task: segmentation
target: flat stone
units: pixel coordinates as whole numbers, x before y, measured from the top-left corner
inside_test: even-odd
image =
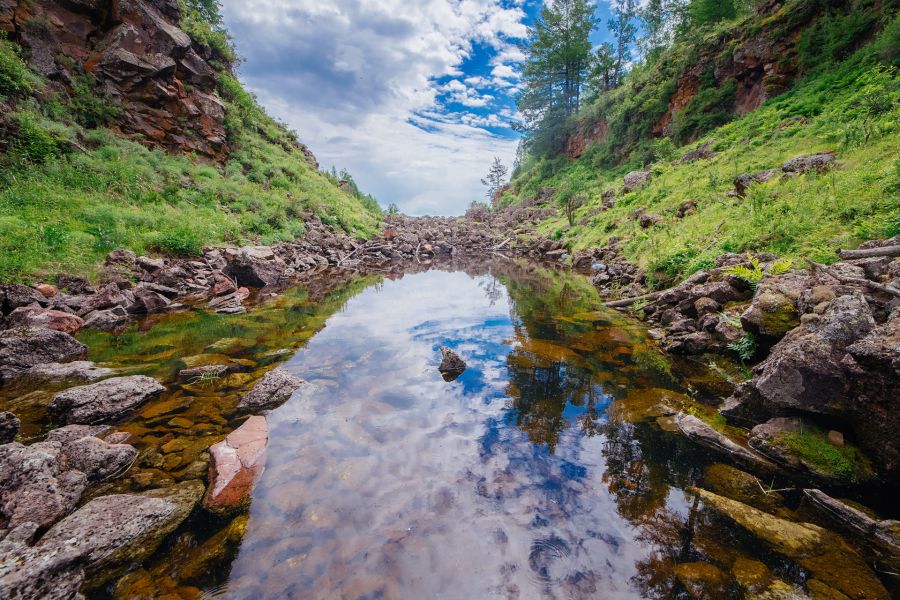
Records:
[[[94,381],[113,375],[115,371],[109,368],[99,367],[89,361],[74,361],[66,363],[48,363],[34,366],[23,375],[30,380],[41,381],[61,381],[68,380],[89,382]]]
[[[45,328],[72,334],[84,326],[84,320],[73,314],[47,308],[29,306],[15,309],[7,318],[6,325],[11,328],[24,327]]]
[[[204,507],[211,512],[222,515],[235,513],[248,506],[252,489],[257,479],[264,469],[268,431],[265,417],[253,416],[237,429],[227,436],[225,440],[210,447],[210,469],[209,473],[210,485],[203,502]]]
[[[55,362],[63,362],[82,357],[88,348],[68,334],[56,330],[39,328],[19,328],[0,332],[0,384],[39,364]]]
[[[108,379],[94,384],[67,389],[54,396],[50,409],[52,414],[67,423],[91,424],[111,420],[140,405],[163,392],[166,389],[153,378],[138,375]]]
[[[290,398],[294,391],[305,383],[302,379],[281,368],[275,368],[265,374],[263,378],[255,384],[251,390],[241,398],[237,408],[244,410],[260,410],[275,407],[284,403]]]
[[[751,464],[771,466],[770,462],[755,452],[738,444],[696,416],[679,413],[676,417],[676,423],[683,434],[695,442],[714,450],[725,453],[738,460],[742,460]]]

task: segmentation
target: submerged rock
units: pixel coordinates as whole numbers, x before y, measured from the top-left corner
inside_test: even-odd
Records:
[[[37,365],[29,369],[24,376],[33,381],[62,381],[67,380],[88,382],[95,381],[114,374],[113,369],[96,366],[92,361],[74,361],[67,363],[49,363]]]
[[[21,424],[19,419],[12,412],[0,412],[0,444],[6,444],[14,441]]]
[[[794,561],[809,572],[812,577],[850,597],[862,600],[888,600],[890,596],[874,573],[860,556],[839,536],[813,524],[807,523],[798,523],[779,518],[744,504],[702,489],[691,488],[702,500],[705,506],[727,517],[767,544],[775,551]]]
[[[51,554],[63,548],[71,550],[84,558],[88,589],[96,588],[125,570],[132,564],[139,563],[152,555],[166,536],[172,532],[188,517],[203,495],[204,487],[200,481],[188,481],[168,488],[153,490],[139,494],[119,494],[96,498],[52,527],[35,547]]]
[[[442,356],[442,360],[438,368],[445,381],[452,381],[459,377],[467,368],[466,363],[452,350],[448,347],[444,346],[440,348]]]
[[[244,410],[259,410],[273,408],[285,402],[290,398],[294,391],[304,384],[304,380],[281,368],[276,368],[266,373],[261,380],[256,383],[250,391],[241,398],[237,408]]]
[[[67,423],[91,424],[113,419],[162,393],[166,389],[153,378],[138,375],[108,379],[97,383],[68,389],[56,394],[49,409],[54,416]]]
[[[250,494],[257,479],[264,469],[268,431],[266,419],[262,416],[253,416],[222,441],[210,447],[210,455],[211,459],[209,473],[210,486],[203,501],[203,506],[212,513],[223,515],[232,514],[247,507],[250,500]]]
[[[751,464],[771,466],[767,460],[754,452],[736,443],[704,421],[693,415],[679,413],[675,420],[681,432],[690,439],[697,443],[717,451],[726,453],[734,458]]]
[[[711,600],[715,598],[727,598],[732,596],[732,589],[731,578],[717,567],[709,563],[704,562],[680,563],[675,568],[676,575],[691,597],[696,600]]]
[[[18,328],[0,332],[0,384],[22,373],[33,366],[45,363],[70,361],[85,355],[87,347],[68,334],[51,329],[37,328]]]

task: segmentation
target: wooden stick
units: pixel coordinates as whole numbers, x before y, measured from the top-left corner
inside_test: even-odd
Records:
[[[842,259],[852,259],[876,257],[900,257],[900,245],[894,245],[877,248],[850,250],[838,250],[837,253]]]
[[[817,263],[809,259],[805,259],[813,272],[821,271],[837,280],[841,283],[847,285],[854,285],[867,287],[873,290],[897,297],[900,297],[900,290],[871,281],[867,279],[857,278],[840,277],[829,271],[829,267],[820,263]]]
[[[613,301],[605,302],[604,306],[612,308],[621,308],[628,307],[638,302],[646,300],[654,300],[660,296],[664,291],[659,291],[635,297]]]

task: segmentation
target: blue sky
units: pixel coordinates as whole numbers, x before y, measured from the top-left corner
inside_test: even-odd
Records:
[[[471,201],[484,198],[484,189],[480,182],[495,155],[512,164],[518,139],[508,123],[516,118],[515,97],[520,85],[515,66],[523,58],[517,46],[542,5],[534,0],[334,0],[222,0],[225,21],[244,60],[238,74],[271,113],[299,132],[301,140],[309,145],[323,167],[348,168],[363,190],[374,194],[383,205],[394,202],[407,214],[462,214]],[[607,37],[608,2],[598,2],[597,15],[601,22],[593,40],[596,45]]]

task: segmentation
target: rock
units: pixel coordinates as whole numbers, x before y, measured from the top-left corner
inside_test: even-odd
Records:
[[[229,248],[225,250],[225,258],[227,263],[223,271],[224,275],[231,277],[239,286],[262,287],[276,283],[285,267],[284,262],[268,247],[248,247],[244,248]]]
[[[55,552],[62,548],[71,548],[85,559],[86,589],[94,589],[127,569],[130,565],[141,563],[155,552],[165,537],[175,530],[190,514],[204,493],[204,485],[198,481],[188,481],[170,487],[137,494],[119,494],[95,498],[55,525],[45,534],[36,547],[47,552]]]
[[[178,373],[179,380],[190,382],[193,380],[201,381],[207,378],[211,380],[220,378],[226,375],[232,368],[230,365],[206,365],[180,370]]]
[[[819,489],[803,489],[804,495],[817,509],[846,528],[867,539],[873,541],[890,554],[895,568],[900,562],[900,522],[892,520],[879,520],[852,506],[840,500],[831,497]]]
[[[128,304],[128,300],[123,294],[117,283],[109,283],[98,291],[97,293],[89,297],[82,309],[78,312],[80,316],[85,316],[95,311],[112,309],[118,307],[123,307]]]
[[[452,381],[459,377],[467,368],[466,363],[452,350],[448,347],[444,346],[440,348],[442,360],[438,368],[445,381]]]
[[[676,423],[681,432],[691,440],[713,450],[726,453],[735,459],[756,465],[771,466],[768,461],[754,452],[736,443],[696,416],[679,413],[675,418]]]
[[[772,573],[764,563],[757,561],[739,557],[732,566],[731,572],[737,582],[744,591],[748,593],[754,593],[759,592],[768,587],[771,583],[773,579]]]
[[[61,469],[73,469],[83,472],[91,482],[105,481],[123,474],[127,471],[137,458],[139,452],[133,447],[126,444],[112,444],[95,437],[84,437],[64,444],[60,460]]]
[[[834,430],[829,430],[827,433],[827,440],[830,445],[837,447],[843,447],[845,444],[844,436],[841,432]]]
[[[641,228],[646,229],[656,225],[661,222],[662,218],[657,215],[652,214],[648,213],[642,213],[639,218],[639,224]]]
[[[21,307],[34,306],[38,307],[46,305],[48,299],[36,289],[22,285],[5,285],[0,287],[0,309],[2,309],[2,314],[7,315]]]
[[[741,322],[745,330],[755,335],[776,340],[782,338],[786,333],[800,324],[798,305],[802,294],[812,287],[812,280],[806,272],[796,271],[777,276],[766,277],[758,284],[750,306],[741,316]]]
[[[51,430],[47,436],[45,441],[58,442],[64,446],[69,443],[85,437],[101,437],[112,429],[110,426],[102,425],[84,425],[74,424]]]
[[[83,557],[76,551],[65,544],[48,551],[29,545],[38,532],[38,525],[34,523],[26,523],[11,531],[0,543],[0,597],[10,599],[73,600],[84,600],[79,591],[84,581]]]
[[[710,600],[727,598],[734,596],[731,587],[731,579],[728,575],[712,564],[704,562],[693,562],[691,563],[682,563],[675,566],[674,572],[687,591],[690,597],[696,600]]]
[[[40,293],[46,298],[48,299],[52,298],[58,294],[58,289],[56,286],[49,284],[44,283],[35,285],[35,289]]]
[[[56,417],[67,423],[91,424],[113,419],[128,411],[133,409],[163,392],[165,388],[152,378],[140,375],[113,378],[92,384],[68,389],[55,395],[50,406],[50,412]]]
[[[215,514],[222,515],[232,514],[246,508],[249,504],[252,490],[265,465],[265,452],[268,439],[268,431],[265,417],[254,415],[222,441],[210,447],[209,488],[203,501],[203,507]]]
[[[0,412],[0,445],[6,444],[14,441],[21,424],[19,419],[12,412]]]
[[[95,310],[85,315],[84,327],[93,327],[111,333],[117,333],[127,325],[128,321],[128,315],[126,310],[122,306],[118,306],[112,309],[102,310]]]
[[[256,383],[250,391],[241,398],[237,408],[244,410],[259,410],[277,407],[285,402],[290,398],[294,391],[305,383],[302,379],[281,368],[276,368],[266,373],[261,380]]]
[[[853,598],[872,600],[886,600],[890,597],[887,591],[864,561],[841,537],[813,524],[792,522],[776,517],[747,505],[701,489],[691,488],[692,492],[698,495],[706,506],[728,518],[768,545],[775,551],[790,559],[808,571],[812,577]]]
[[[717,155],[717,153],[712,148],[712,142],[709,141],[702,144],[695,149],[687,152],[682,157],[681,162],[685,164],[699,160],[707,160]]]
[[[650,171],[632,171],[624,176],[624,183],[622,193],[625,194],[629,193],[634,190],[642,187],[648,183],[651,177]]]
[[[791,173],[801,174],[809,171],[824,172],[833,166],[835,162],[835,154],[832,152],[827,152],[795,157],[784,162],[781,167],[784,172]]]
[[[134,290],[134,303],[128,306],[127,312],[132,314],[139,313],[153,313],[161,311],[167,308],[171,303],[169,299],[161,294],[144,287],[139,287]]]
[[[59,459],[61,444],[57,442],[43,442],[26,446],[13,442],[0,447],[0,521],[3,526],[12,529],[30,521],[41,527],[47,527],[71,511],[86,488],[87,480],[85,475],[77,471],[60,472]]]
[[[789,514],[783,507],[784,498],[779,492],[766,490],[760,480],[755,476],[726,464],[715,463],[705,468],[702,482],[704,488],[715,493],[749,505],[753,507],[778,516],[782,516],[782,511]]]
[[[137,266],[148,273],[153,274],[165,268],[165,260],[162,258],[153,258],[145,256],[141,256],[136,259]]]
[[[88,348],[66,333],[48,329],[24,328],[0,332],[0,384],[30,368],[39,364],[71,360],[82,357]]]
[[[32,381],[63,381],[67,380],[89,382],[98,380],[116,373],[113,369],[96,366],[92,361],[74,361],[67,363],[48,363],[37,365],[27,370],[23,376]]]
[[[687,200],[682,202],[678,209],[676,213],[676,217],[680,219],[684,218],[691,215],[696,214],[697,210],[697,203],[692,200]]]
[[[6,323],[9,328],[27,327],[36,328],[45,328],[59,331],[70,334],[75,333],[84,325],[84,320],[73,314],[51,309],[31,306],[16,308],[7,318]]]

